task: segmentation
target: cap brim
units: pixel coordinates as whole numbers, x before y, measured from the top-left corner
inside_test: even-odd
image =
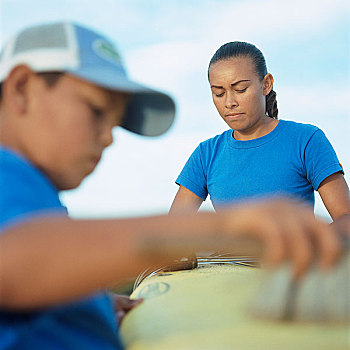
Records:
[[[125,113],[121,127],[138,134],[146,136],[158,136],[166,132],[171,126],[175,117],[175,104],[172,98],[166,94],[160,92],[149,88],[130,80],[121,74],[117,74],[115,70],[99,69],[94,66],[92,70],[88,69],[68,70],[67,72],[84,80],[88,81],[104,88],[116,91],[126,92],[132,94]]]

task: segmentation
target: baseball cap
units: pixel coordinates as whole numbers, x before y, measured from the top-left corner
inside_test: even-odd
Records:
[[[175,116],[175,104],[171,97],[164,93],[152,89],[129,79],[125,69],[120,55],[112,42],[102,35],[90,29],[72,22],[59,22],[57,23],[43,24],[27,28],[20,32],[7,42],[0,55],[0,83],[5,80],[12,69],[17,65],[24,64],[28,66],[35,72],[65,72],[104,88],[112,90],[130,93],[131,97],[121,126],[128,130],[141,135],[150,136],[159,136],[168,130],[172,124]]]

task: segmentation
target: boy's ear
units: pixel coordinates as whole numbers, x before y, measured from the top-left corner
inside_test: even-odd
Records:
[[[10,108],[15,110],[17,113],[22,114],[26,112],[28,107],[28,97],[29,81],[31,77],[35,74],[30,68],[24,65],[17,66],[11,71],[3,85],[3,96],[5,101],[7,101]]]
[[[263,80],[263,93],[266,97],[269,94],[273,87],[274,78],[273,78],[272,74],[268,73],[269,74],[266,74]]]

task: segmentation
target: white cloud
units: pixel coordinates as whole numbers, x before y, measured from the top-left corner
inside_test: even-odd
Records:
[[[283,40],[299,39],[304,34],[311,35],[316,33],[328,26],[335,24],[342,18],[347,18],[349,7],[347,0],[296,0],[292,1],[270,0],[230,1],[213,1],[200,2],[187,2],[176,8],[172,7],[170,16],[165,15],[152,18],[152,22],[145,21],[145,26],[157,27],[157,32],[166,34],[167,43],[163,48],[168,52],[172,44],[176,56],[186,51],[177,51],[178,41],[187,42],[188,46],[184,48],[189,52],[199,49],[196,57],[206,57],[223,43],[228,41],[237,40],[250,41],[259,44],[267,42],[277,42]],[[150,49],[157,53],[157,47]],[[149,27],[144,30],[153,32]]]
[[[344,16],[349,9],[348,2],[344,0],[335,1],[333,0],[296,0],[292,1],[270,0],[257,0],[245,2],[233,3],[224,10],[221,14],[221,18],[217,16],[218,20],[212,27],[212,35],[216,37],[220,33],[225,36],[228,31],[231,31],[230,35],[235,32],[238,37],[244,37],[254,35],[264,36],[268,34],[273,38],[277,38],[287,34],[304,31],[308,33],[317,32],[326,25],[328,25],[340,17]]]
[[[337,145],[342,151],[342,156],[348,164],[350,170],[350,138],[347,136],[350,135],[350,110],[348,102],[348,90],[347,86],[335,90],[331,89],[325,84],[316,84],[318,85],[298,86],[283,86],[279,87],[277,98],[280,106],[281,117],[313,124],[318,126],[325,131],[331,142]]]
[[[115,144],[107,151],[95,173],[85,180],[82,186],[76,190],[63,193],[62,197],[74,216],[116,216],[145,215],[153,213],[167,212],[169,208],[177,190],[177,186],[174,182],[176,178],[195,146],[196,140],[192,137],[169,137],[150,139],[135,136],[123,130],[118,130],[115,134]]]

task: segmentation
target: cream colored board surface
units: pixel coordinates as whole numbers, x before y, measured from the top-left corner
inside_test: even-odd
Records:
[[[260,286],[262,273],[260,269],[232,266],[215,266],[186,271],[180,271],[154,276],[142,282],[131,296],[135,298],[141,297],[145,299],[143,303],[127,315],[121,327],[121,334],[127,350],[190,349],[231,349],[290,350],[298,349],[337,350],[350,349],[349,324],[333,324],[290,322],[282,322],[259,320],[253,317],[250,311],[251,303]]]

